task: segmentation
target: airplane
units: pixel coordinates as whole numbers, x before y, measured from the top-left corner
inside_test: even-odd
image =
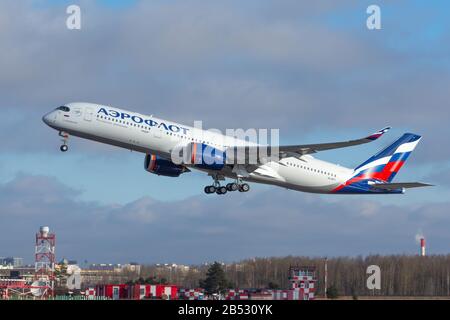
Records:
[[[212,177],[214,183],[203,188],[205,193],[222,195],[232,191],[247,192],[251,189],[247,182],[267,184],[304,192],[326,194],[402,194],[408,188],[431,186],[430,184],[417,182],[391,182],[421,139],[421,135],[406,133],[357,167],[352,169],[314,158],[312,154],[322,151],[354,146],[375,141],[387,132],[390,126],[360,139],[338,142],[313,144],[277,146],[275,158],[268,151],[266,157],[260,157],[260,151],[271,147],[214,132],[191,127],[170,121],[109,106],[94,103],[74,102],[59,107],[43,116],[44,123],[58,131],[62,139],[61,152],[68,151],[68,138],[73,136],[91,140],[143,153],[145,154],[144,165],[146,171],[154,174],[171,177],[177,177],[194,169],[202,171]],[[172,158],[174,150],[182,146],[183,161],[175,163]],[[241,155],[231,161],[227,161],[228,154],[236,155],[236,151]],[[248,161],[251,154],[259,154],[253,164]],[[226,185],[220,184],[227,178],[234,180]]]

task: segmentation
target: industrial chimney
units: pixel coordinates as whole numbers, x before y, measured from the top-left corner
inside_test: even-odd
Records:
[[[421,256],[425,256],[426,255],[425,248],[425,239],[426,238],[422,237],[420,239],[420,254]]]

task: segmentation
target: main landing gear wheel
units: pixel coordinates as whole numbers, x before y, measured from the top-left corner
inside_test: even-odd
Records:
[[[226,189],[229,191],[234,192],[232,191],[237,191],[239,189],[239,185],[236,183],[230,183],[226,185]]]
[[[207,194],[215,193],[216,191],[216,187],[214,186],[207,186],[204,188],[204,192]]]
[[[236,182],[226,184],[226,186],[221,186],[219,180],[217,176],[213,176],[214,181],[214,185],[206,186],[203,191],[207,194],[217,193],[215,194],[221,195],[225,194],[228,192],[238,191],[241,192],[247,192],[250,190],[250,186],[246,183],[242,183],[242,179],[240,178],[237,179]]]
[[[246,183],[242,184],[239,187],[239,191],[242,192],[248,192],[250,190],[250,186]]]
[[[68,146],[66,145],[61,145],[60,148],[61,151],[64,152],[68,151]]]
[[[204,187],[204,191],[206,194],[210,194],[215,193],[219,195],[226,194],[227,192],[228,191],[226,186],[221,186],[219,181],[219,177],[217,175],[213,175],[212,177],[214,181],[213,185]]]
[[[227,192],[227,188],[224,186],[220,186],[222,187],[217,188],[216,193],[219,195],[226,194]]]

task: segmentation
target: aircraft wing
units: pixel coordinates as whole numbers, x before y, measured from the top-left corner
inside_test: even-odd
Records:
[[[407,182],[401,183],[389,183],[371,184],[370,186],[371,188],[389,190],[394,190],[404,188],[413,188],[420,187],[433,186],[433,185],[425,183],[415,182]]]
[[[386,127],[364,138],[346,141],[326,143],[314,144],[300,145],[280,146],[278,151],[283,152],[297,153],[302,155],[315,153],[319,151],[323,151],[333,149],[343,148],[372,142],[380,137],[390,129],[390,127]]]
[[[354,146],[371,142],[379,138],[390,129],[390,127],[386,127],[370,135],[363,138],[353,140],[337,142],[314,144],[297,145],[277,146],[272,147],[270,146],[233,146],[226,149],[229,151],[233,151],[236,159],[253,159],[257,158],[261,162],[260,155],[262,154],[270,156],[275,149],[281,158],[289,156],[300,156],[315,153],[319,151],[322,151],[347,147]],[[261,149],[265,149],[263,154]]]

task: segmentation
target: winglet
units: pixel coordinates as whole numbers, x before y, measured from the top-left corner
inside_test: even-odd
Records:
[[[387,127],[386,127],[374,133],[367,137],[365,138],[371,140],[372,140],[372,141],[377,139],[383,135],[385,133],[391,129],[391,127],[389,126]]]

